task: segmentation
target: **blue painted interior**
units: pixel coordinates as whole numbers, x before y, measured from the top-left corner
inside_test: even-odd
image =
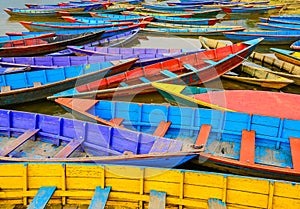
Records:
[[[123,102],[114,102],[101,100],[94,107],[88,110],[88,112],[106,120],[110,120],[114,118],[124,118],[122,125],[127,128],[152,134],[158,125],[162,120],[167,121],[171,121],[171,125],[166,134],[165,137],[195,142],[202,124],[208,124],[212,126],[212,130],[207,143],[208,150],[205,151],[218,155],[234,159],[239,159],[239,154],[242,130],[255,130],[256,134],[255,162],[262,164],[270,164],[281,167],[292,166],[291,153],[289,142],[289,137],[296,137],[300,138],[300,121],[257,115],[251,115],[243,113],[233,112],[223,112],[215,110],[161,105],[153,104],[143,104]],[[223,154],[219,151],[221,150],[213,147],[216,142],[218,146],[222,146],[229,150]],[[267,160],[267,156],[272,156],[273,160]]]

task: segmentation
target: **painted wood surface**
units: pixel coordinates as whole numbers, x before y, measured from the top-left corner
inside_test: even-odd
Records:
[[[155,190],[151,190],[150,192],[149,209],[165,209],[166,203],[166,193],[164,192],[157,191]]]
[[[51,185],[56,186],[56,190],[48,204],[61,204],[65,201],[66,206],[70,204],[89,205],[94,194],[96,186],[107,187],[111,187],[111,191],[108,198],[106,205],[112,208],[119,206],[126,205],[130,209],[142,208],[149,203],[151,190],[155,190],[166,193],[166,207],[201,208],[207,208],[209,199],[214,198],[221,200],[233,209],[244,208],[253,208],[264,209],[271,208],[278,209],[283,208],[298,209],[300,204],[300,183],[281,181],[225,174],[222,174],[198,171],[161,169],[146,167],[134,167],[114,166],[95,164],[45,164],[41,163],[39,164],[0,164],[0,171],[1,189],[0,196],[2,205],[29,204],[24,201],[24,197],[28,198],[30,202],[37,192],[40,187]]]
[[[56,189],[56,186],[42,186],[38,191],[36,195],[32,201],[29,205],[27,209],[44,209],[49,201],[53,194]]]
[[[111,187],[107,187],[103,189],[101,187],[97,186],[95,190],[95,192],[92,199],[90,204],[88,208],[89,209],[104,209],[109,196],[110,190],[111,192]]]

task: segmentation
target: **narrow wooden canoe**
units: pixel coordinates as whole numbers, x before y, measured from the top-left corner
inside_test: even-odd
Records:
[[[190,16],[196,18],[203,17],[217,17],[215,16],[223,10],[219,9],[194,9],[182,11],[174,11],[162,10],[146,9],[144,8],[140,11],[152,13],[156,13],[170,15],[190,14],[193,16]]]
[[[274,30],[298,30],[296,31],[300,30],[300,25],[291,24],[287,24],[273,23],[257,23],[257,26],[261,28],[261,29]]]
[[[296,52],[294,51],[281,49],[275,48],[270,48],[270,50],[274,52],[275,56],[279,59],[292,63],[296,65],[300,66],[300,52]]]
[[[129,26],[135,24],[132,22],[125,22],[115,23],[107,21],[103,21],[98,23],[91,24],[79,23],[69,23],[41,22],[36,22],[20,21],[20,22],[24,27],[30,31],[50,31],[69,30],[83,30],[90,29],[95,31],[96,29],[105,30],[108,28],[112,27]]]
[[[152,21],[154,18],[150,16],[147,16],[143,17],[135,15],[130,16],[111,14],[95,13],[91,13],[91,16],[93,17],[78,17],[62,16],[63,19],[69,22],[74,23],[79,22],[84,23],[88,23],[101,24],[102,21],[121,22],[135,22]]]
[[[74,12],[61,11],[57,11],[59,12],[56,12],[56,15],[61,17],[62,16],[73,16],[88,17],[92,17],[90,13],[91,11]],[[112,14],[119,14],[124,11],[127,11],[127,8],[115,8],[113,9],[107,9],[97,10],[93,10],[93,12],[97,12],[105,14],[107,13]]]
[[[282,18],[274,18],[268,17],[270,18],[264,18],[260,17],[260,21],[264,23],[272,23],[287,24],[293,24],[298,25],[300,24],[299,20],[284,19]]]
[[[171,23],[157,22],[149,22],[147,26],[147,28],[152,27],[157,28],[155,27],[162,28],[182,28],[186,29],[188,28],[192,29],[195,28],[200,29],[207,28],[205,29],[212,28],[241,28],[241,26],[223,25],[198,25],[180,24]]]
[[[1,89],[0,98],[0,106],[15,104],[33,101],[40,99],[46,98],[46,97],[64,90],[75,87],[77,85],[82,85],[86,83],[101,79],[101,78],[123,72],[129,69],[138,59],[130,59],[128,60],[107,62],[103,62],[92,64],[75,66],[45,70],[33,71],[17,73],[14,74],[0,75],[1,79],[0,84]]]
[[[214,91],[206,93],[193,93],[196,92],[202,92],[201,88],[189,86],[158,83],[152,83],[153,86],[169,101],[186,105],[198,105],[220,110],[234,111],[267,116],[300,120],[300,106],[296,106],[300,101],[300,95],[292,94],[277,92],[244,90],[226,90]]]
[[[28,41],[36,39],[51,37],[53,37],[56,35],[53,33],[46,33],[44,34],[32,35],[16,36],[0,36],[0,47],[1,47],[9,42],[13,42],[15,43],[19,41],[20,42],[22,42],[26,40]]]
[[[288,85],[294,83],[294,81],[278,75],[274,74],[273,71],[272,71],[267,68],[265,68],[254,63],[247,62],[243,62],[241,66],[241,72],[248,74],[248,75],[252,77],[247,77],[239,75],[240,76],[234,75],[222,75],[222,78],[230,79],[233,80],[259,86],[266,88],[276,89],[280,89],[287,86]]]
[[[50,69],[61,67],[66,67],[86,64],[92,64],[102,62],[116,61],[124,59],[137,58],[140,60],[131,67],[139,67],[148,65],[163,61],[177,57],[186,55],[189,53],[195,53],[193,51],[176,49],[165,49],[143,48],[121,48],[113,47],[115,48],[107,47],[83,47],[79,48],[74,46],[68,46],[68,48],[72,54],[79,54],[82,56],[63,56],[65,55],[57,56],[31,57],[4,57],[0,58],[0,65],[10,67],[29,67],[33,70]]]
[[[243,6],[241,7],[221,7],[222,11],[226,13],[262,13],[267,12],[271,10],[281,9],[284,6],[282,5],[278,6],[270,6],[252,7]]]
[[[297,147],[295,143],[299,141],[300,129],[298,125],[300,121],[284,118],[283,119],[267,116],[234,112],[227,112],[215,110],[198,108],[195,104],[193,108],[156,104],[149,104],[126,102],[89,100],[73,98],[63,98],[55,100],[60,104],[77,116],[96,122],[114,126],[117,125],[122,125],[126,128],[152,134],[156,131],[156,127],[164,124],[165,136],[180,139],[184,139],[194,141],[197,146],[203,144],[205,148],[204,152],[199,152],[199,161],[194,160],[194,162],[202,166],[207,166],[223,170],[227,169],[235,173],[283,179],[289,179],[293,181],[300,181],[300,172],[297,168],[298,162],[294,152],[298,151]],[[251,144],[246,144],[245,151],[243,148],[245,141],[245,136],[249,136],[250,132],[252,136]],[[255,151],[251,158],[244,160],[243,156],[248,154]],[[207,91],[207,89],[197,89],[198,93]],[[248,142],[251,139],[246,138]]]
[[[127,209],[143,208],[144,205],[149,205],[149,209],[160,209],[174,207],[192,208],[199,209],[207,208],[212,209],[225,209],[227,204],[231,208],[255,208],[262,209],[267,207],[276,209],[281,208],[297,209],[300,203],[299,196],[299,191],[300,187],[299,183],[293,182],[259,178],[209,172],[177,169],[167,169],[148,167],[118,166],[114,165],[94,164],[60,164],[56,163],[46,164],[37,163],[21,164],[4,163],[0,165],[0,171],[3,175],[0,178],[2,183],[3,190],[0,195],[4,207],[10,208],[17,207],[21,204],[25,206],[30,203],[33,204],[32,199],[40,197],[45,201],[50,199],[48,207],[75,208],[73,207],[88,208],[97,205],[113,209],[122,208],[125,204]],[[24,187],[24,179],[28,179],[28,183]]]
[[[26,56],[43,55],[61,50],[66,49],[67,45],[80,45],[92,42],[99,40],[102,35],[104,31],[99,31],[97,32],[93,32],[85,34],[76,35],[62,36],[56,36],[48,38],[42,38],[31,40],[24,40],[20,42],[20,40],[8,42],[0,48],[0,57]]]
[[[157,16],[154,16],[155,20],[155,21],[162,22],[172,23],[179,24],[204,25],[214,25],[221,20],[217,18],[188,18],[172,17],[159,16],[159,15]]]
[[[195,153],[201,151],[201,148],[193,148],[193,144],[189,144],[179,140],[174,140],[137,132],[115,127],[109,127],[93,123],[34,113],[30,113],[6,110],[0,110],[1,120],[1,140],[0,161],[23,162],[84,162],[114,164],[148,166],[167,167],[171,168],[181,164],[195,157]]]
[[[221,35],[225,32],[228,32],[241,31],[246,29],[242,27],[237,28],[237,27],[232,28],[228,27],[230,28],[192,28],[188,29],[182,28],[144,28],[140,31],[144,32],[171,35],[190,36],[209,35],[215,36],[220,35]]]
[[[241,41],[250,40],[254,38],[258,38],[261,37],[265,39],[262,42],[262,44],[275,44],[273,43],[280,44],[290,44],[300,39],[300,31],[240,31],[236,32],[225,32],[223,33],[225,37],[231,40],[237,41]]]
[[[193,17],[193,13],[189,12],[175,13],[157,13],[148,11],[144,11],[145,10],[141,11],[126,11],[121,13],[126,16],[127,15],[133,15],[146,16],[144,17],[149,16],[153,17],[157,16],[174,17],[189,18]]]
[[[57,10],[44,10],[38,9],[40,10],[34,9],[17,9],[5,8],[4,11],[9,15],[13,17],[47,17],[56,16],[56,14]],[[71,9],[67,9],[70,11],[79,12],[85,10],[82,8],[75,8]]]
[[[284,76],[290,79],[292,79],[297,83],[298,78],[300,75],[300,66],[292,64],[293,63],[283,61],[279,59],[268,56],[257,52],[253,52],[250,56],[250,58],[254,60],[259,61],[263,64],[267,64],[271,66],[271,67],[275,66],[280,72],[273,71],[275,72],[273,73],[282,73],[281,76]]]
[[[217,78],[223,74],[238,66],[249,56],[261,39],[256,39],[254,40],[220,48],[213,50],[209,50],[191,54],[140,68],[135,69],[125,73],[103,79],[78,87],[74,90],[62,92],[47,99],[52,99],[58,97],[69,97],[75,95],[79,97],[94,97],[95,95],[99,98],[109,98],[123,96],[129,97],[134,95],[152,92],[155,91],[150,82],[175,83],[185,83],[190,85],[203,83]]]
[[[189,5],[181,6],[183,5],[177,6],[160,5],[158,4],[147,4],[145,3],[141,5],[144,7],[144,8],[160,10],[178,11],[184,11],[186,9],[191,9],[200,8],[203,6],[201,5],[196,5],[198,6],[193,5]]]
[[[228,46],[234,44],[230,41],[226,40],[220,40],[212,39],[201,36],[199,36],[199,40],[202,46],[206,49],[214,49],[216,48]]]

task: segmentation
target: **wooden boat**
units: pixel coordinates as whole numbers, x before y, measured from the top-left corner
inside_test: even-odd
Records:
[[[44,33],[46,34],[36,35],[32,35],[16,36],[10,36],[4,35],[6,36],[0,36],[0,45],[1,47],[9,42],[14,41],[16,43],[17,41],[21,42],[25,40],[32,40],[37,39],[50,37],[54,37],[56,35],[53,33]]]
[[[247,62],[243,62],[241,66],[241,72],[250,75],[251,77],[240,76],[236,75],[228,75],[226,74],[222,75],[222,79],[223,78],[229,79],[237,81],[254,85],[257,85],[265,88],[280,89],[285,87],[290,84],[294,83],[294,81],[278,75],[274,74],[273,71],[272,71],[267,68],[265,68],[254,63]]]
[[[127,15],[129,16],[123,15],[110,14],[96,13],[91,13],[91,16],[93,17],[78,17],[62,16],[63,19],[69,22],[74,23],[78,22],[79,23],[100,24],[104,21],[117,22],[134,22],[136,23],[145,21],[148,22],[152,21],[154,18],[150,16],[146,16],[144,17],[136,15]]]
[[[0,56],[2,57],[23,56],[27,56],[42,55],[61,50],[65,49],[69,45],[80,45],[98,40],[104,32],[100,31],[98,32],[94,32],[86,34],[76,35],[62,36],[58,36],[47,38],[43,38],[31,40],[24,40],[21,42],[18,40],[9,42],[0,48]]]
[[[30,31],[49,31],[68,30],[84,30],[88,29],[95,30],[99,29],[102,30],[106,30],[107,28],[125,26],[129,26],[135,24],[132,22],[125,22],[115,23],[107,21],[104,21],[92,24],[92,23],[87,24],[85,23],[65,23],[45,22],[36,22],[20,21],[20,22],[24,27]]]
[[[218,21],[219,23],[219,19],[215,18],[188,18],[172,17],[158,16],[154,16],[155,20],[155,21],[162,22],[172,23],[179,24],[186,24],[203,25],[215,25]]]
[[[132,131],[120,128],[105,126],[93,123],[40,114],[5,110],[0,110],[1,116],[2,127],[1,135],[3,136],[1,142],[1,161],[20,162],[82,162],[131,165],[166,167],[170,168],[181,164],[195,157],[195,153],[202,149],[193,148],[193,144],[188,144],[183,141],[164,138],[159,136],[159,130],[157,136]],[[13,125],[4,124],[11,120]],[[36,140],[28,140],[33,138]],[[35,146],[34,150],[31,148]]]
[[[126,206],[127,209],[132,209],[141,208],[145,205],[149,205],[149,209],[168,208],[172,207],[181,208],[186,208],[191,207],[197,209],[204,208],[215,209],[219,208],[223,209],[227,206],[234,208],[242,207],[247,208],[282,208],[287,207],[291,209],[297,209],[299,202],[299,183],[293,182],[216,173],[201,171],[197,171],[177,169],[167,169],[148,167],[140,167],[94,164],[59,164],[55,163],[47,164],[36,163],[22,164],[4,163],[0,165],[0,170],[2,174],[1,179],[3,183],[3,191],[0,195],[4,205],[10,208],[17,207],[21,204],[26,206],[29,202],[33,208],[37,199],[44,203],[49,201],[49,207],[56,207],[71,208],[75,207],[95,209],[95,205],[114,209]],[[25,189],[23,179],[29,179]]]
[[[169,34],[175,35],[186,36],[190,36],[209,35],[214,35],[214,36],[223,34],[223,32],[230,31],[241,31],[245,29],[246,28],[241,27],[239,28],[235,27],[233,28],[192,28],[188,29],[180,28],[144,28],[140,31],[145,32],[154,33],[170,35]]]
[[[300,120],[300,111],[297,105],[300,100],[300,95],[277,92],[245,90],[222,90],[203,93],[200,87],[196,87],[172,84],[152,83],[152,86],[156,88],[164,97],[168,101],[172,103],[178,103],[187,105],[207,107],[219,110],[233,111],[246,113],[260,115],[291,119],[296,120]],[[289,109],[289,111],[285,110]]]
[[[149,9],[161,10],[178,11],[183,11],[187,9],[191,9],[200,8],[203,6],[201,5],[196,5],[198,6],[193,5],[189,5],[181,6],[183,5],[177,6],[160,5],[158,4],[147,4],[146,3],[142,4],[143,7]]]
[[[286,24],[274,23],[257,23],[257,26],[261,28],[261,29],[272,30],[298,30],[296,31],[300,30],[300,25],[290,24],[284,23]]]
[[[275,48],[270,48],[270,50],[274,52],[275,56],[279,59],[292,63],[296,65],[300,66],[300,52],[298,52],[287,50]]]
[[[213,4],[216,2],[214,1],[209,0],[203,1],[204,0],[198,1],[196,1],[192,0],[194,1],[190,1],[182,2],[183,1],[175,2],[177,1],[171,2],[166,2],[169,6],[180,5],[184,5],[182,6],[189,5],[193,5],[195,6],[209,4],[207,5]]]
[[[16,73],[12,75],[1,75],[1,80],[0,85],[1,89],[0,98],[0,105],[2,106],[14,104],[23,103],[45,98],[53,94],[73,87],[77,85],[80,85],[97,80],[106,76],[112,75],[126,71],[138,60],[136,59],[129,59],[129,60],[106,62],[92,64],[58,68],[49,70],[44,70]]]
[[[28,66],[20,67],[7,67],[1,66],[0,69],[0,75],[6,74],[10,74],[14,73],[28,71],[32,69]]]
[[[113,27],[97,28],[82,29],[60,30],[51,31],[52,34],[53,33],[58,36],[77,35],[99,31],[103,31],[104,32],[101,37],[102,39],[105,38],[117,35],[122,34],[125,32],[136,31],[140,29],[138,28],[145,27],[146,23],[140,23],[138,24],[134,24],[126,26]],[[31,32],[27,31],[25,32],[6,32],[6,35],[13,36],[32,35],[36,35],[47,34],[51,33],[48,31],[41,31]],[[100,40],[95,40],[98,41],[102,41]]]
[[[224,32],[223,35],[227,38],[231,40],[240,41],[250,40],[254,38],[257,38],[261,37],[265,39],[261,43],[263,44],[275,44],[273,43],[280,44],[290,44],[295,41],[300,39],[300,31],[241,31],[237,32]]]
[[[251,7],[246,6],[238,7],[221,7],[222,11],[226,13],[262,13],[267,12],[271,10],[281,9],[283,6],[284,5],[277,6],[273,5],[275,6],[269,6]]]
[[[63,16],[75,16],[79,17],[77,16],[84,17],[92,17],[90,13],[91,11],[74,12],[61,11],[57,11],[59,12],[56,12],[56,15],[60,17]],[[93,10],[93,12],[97,12],[105,14],[119,14],[124,11],[127,11],[127,8],[114,8],[112,9],[105,9],[97,10]]]
[[[150,27],[159,28],[183,28],[185,29],[190,28],[194,29],[193,28],[201,29],[206,28],[206,29],[211,28],[241,28],[241,26],[222,25],[197,25],[179,24],[170,23],[156,22],[149,22],[147,25],[148,29]]]
[[[298,40],[294,42],[290,47],[291,49],[296,51],[300,51],[300,41]]]
[[[189,53],[193,53],[193,51],[176,49],[162,49],[140,48],[121,48],[99,47],[82,47],[68,46],[68,49],[72,51],[72,54],[80,54],[81,56],[53,56],[37,57],[6,57],[0,58],[0,65],[10,67],[25,67],[29,66],[33,70],[50,69],[60,67],[65,67],[103,62],[116,61],[124,59],[137,58],[140,60],[134,64],[133,67],[139,66],[143,66],[163,61],[188,54]]]
[[[215,17],[223,10],[216,8],[218,9],[190,9],[183,11],[178,11],[162,10],[148,9],[142,8],[141,11],[143,11],[153,13],[166,14],[171,14],[176,15],[174,14],[188,13],[192,13],[192,17],[196,18],[203,17]]]
[[[257,39],[250,41],[241,43],[213,50],[209,50],[191,54],[140,68],[137,68],[125,73],[103,79],[83,85],[69,91],[59,93],[59,94],[47,98],[50,99],[54,99],[58,97],[68,97],[72,96],[81,97],[91,97],[96,95],[98,99],[124,96],[128,97],[134,95],[147,93],[155,91],[150,82],[175,83],[200,84],[217,78],[223,74],[240,65],[244,59],[249,56],[261,39]]]
[[[296,14],[290,15],[284,14],[286,15],[271,15],[268,17],[274,20],[276,19],[277,20],[300,20],[300,15]]]
[[[199,36],[199,40],[203,48],[204,47],[206,49],[212,49],[210,48],[214,49],[216,48],[228,46],[234,44],[230,41],[226,40],[217,40],[208,38],[201,36]]]
[[[292,24],[299,25],[299,23],[300,25],[299,20],[284,19],[282,18],[274,18],[268,17],[270,18],[264,18],[260,17],[260,21],[264,23],[272,23],[287,24]]]
[[[146,16],[144,17],[150,16],[152,17],[159,16],[174,17],[189,18],[193,17],[193,13],[189,12],[173,13],[174,12],[170,13],[157,13],[148,11],[144,11],[145,10],[141,11],[126,11],[121,13],[126,16],[129,15],[133,15]]]

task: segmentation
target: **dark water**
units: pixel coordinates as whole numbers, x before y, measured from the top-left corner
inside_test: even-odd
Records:
[[[164,48],[177,48],[196,49],[201,47],[197,37],[189,37],[187,38],[179,37],[161,36],[145,34],[140,34],[138,39],[131,43],[130,46],[137,47]],[[3,10],[3,8],[10,7],[19,7],[17,8],[25,7],[24,3],[47,4],[52,4],[60,2],[62,0],[13,0],[9,1],[2,1],[0,7],[1,11],[0,18],[0,35],[4,35],[7,32],[18,32],[26,30],[17,22],[22,20],[29,21],[61,21],[60,19],[54,18],[47,19],[35,18],[10,18]],[[25,111],[35,112],[68,117],[72,117],[71,114],[67,113],[58,105],[51,101],[43,100],[34,102],[11,106],[4,107],[4,108]],[[240,15],[228,16],[221,14],[220,17],[223,17],[227,20],[217,24],[228,25],[239,25],[249,29],[257,29],[256,24],[259,21],[259,17],[265,17],[269,14]],[[205,84],[206,87],[214,87],[228,89],[249,89],[268,90],[266,89],[262,89],[255,86],[246,85],[241,83],[218,79],[218,80]],[[163,98],[158,94],[153,94],[149,95],[145,95],[136,97],[129,99],[138,102],[164,102]],[[282,90],[284,91],[296,93],[300,92],[296,86],[292,86]],[[261,52],[268,52],[268,46],[260,46],[256,49]],[[278,46],[280,45],[271,47],[279,47],[288,48],[288,46]],[[220,36],[219,39],[225,39],[224,37]],[[128,100],[128,98],[124,98],[124,100]]]

